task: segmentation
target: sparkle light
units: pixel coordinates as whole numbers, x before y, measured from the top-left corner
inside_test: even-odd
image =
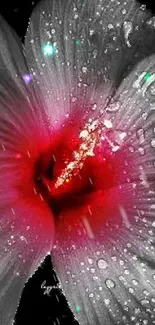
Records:
[[[43,52],[45,56],[50,56],[54,54],[55,52],[55,47],[51,44],[48,43],[44,45],[43,48]]]
[[[76,44],[79,45],[81,44],[81,41],[80,40],[76,40]]]
[[[86,216],[82,216],[84,217],[82,218],[84,226],[88,236],[90,239],[94,239],[95,237],[90,224]]]
[[[144,77],[145,80],[147,81],[152,75],[150,73],[146,73]]]
[[[92,121],[88,124],[86,124],[85,129],[81,131],[79,137],[82,141],[79,147],[79,150],[74,152],[74,157],[73,161],[69,162],[56,181],[55,186],[56,189],[60,186],[69,179],[69,180],[74,176],[78,174],[79,170],[83,168],[84,162],[87,158],[88,157],[93,157],[95,156],[94,151],[95,147],[99,144],[100,133],[100,129],[98,127],[98,121],[97,120],[93,121]]]
[[[80,311],[81,309],[81,307],[80,306],[76,306],[76,311]]]
[[[15,157],[17,158],[15,159],[19,159],[23,156],[19,153],[17,153]]]
[[[121,205],[118,206],[118,207],[123,220],[127,228],[130,228],[130,224],[127,213],[126,212],[123,206]]]
[[[26,84],[30,83],[30,82],[32,79],[32,75],[29,74],[25,74],[23,77],[24,80]]]

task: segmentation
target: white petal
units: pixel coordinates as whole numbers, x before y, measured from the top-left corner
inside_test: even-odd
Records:
[[[49,141],[48,130],[45,114],[36,101],[33,91],[33,80],[29,83],[25,80],[24,76],[29,74],[22,46],[17,36],[9,27],[1,17],[0,19],[0,120],[0,322],[4,325],[11,325],[16,311],[24,284],[28,278],[36,269],[51,248],[53,243],[54,229],[52,215],[40,196],[35,192],[33,181],[34,163],[39,151]]]
[[[25,42],[26,48],[26,54],[31,72],[36,83],[36,88],[38,91],[38,95],[45,108],[52,126],[58,127],[62,122],[70,113],[82,110],[87,114],[94,114],[105,107],[110,97],[118,86],[123,78],[130,69],[141,59],[154,51],[154,40],[155,31],[145,22],[150,15],[141,9],[138,3],[134,0],[122,1],[111,1],[87,0],[83,1],[67,0],[47,0],[39,3],[32,14]]]
[[[118,324],[142,324],[155,324],[154,296],[155,288],[155,230],[154,226],[155,220],[155,152],[154,148],[155,128],[155,111],[154,107],[155,99],[154,87],[155,83],[154,70],[155,57],[153,56],[142,61],[123,82],[118,90],[112,103],[107,108],[102,117],[112,121],[113,128],[107,131],[104,141],[108,141],[109,147],[111,146],[111,153],[114,157],[114,168],[120,173],[118,186],[105,190],[99,200],[99,193],[96,194],[96,200],[91,202],[91,216],[89,210],[86,215],[82,215],[80,210],[64,216],[57,229],[57,242],[52,252],[54,266],[60,279],[62,287],[74,313],[81,325],[103,324],[107,325]],[[113,152],[113,147],[117,145],[118,150]],[[117,110],[111,109],[112,105],[117,107]]]

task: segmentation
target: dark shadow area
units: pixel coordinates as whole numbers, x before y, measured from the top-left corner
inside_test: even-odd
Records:
[[[12,28],[16,30],[17,33],[23,42],[25,36],[28,23],[31,13],[36,4],[40,1],[36,0],[11,0],[13,1],[7,0],[1,0],[0,5],[0,14],[3,15],[3,16],[12,27]]]
[[[146,8],[150,9],[153,14],[155,14],[155,2],[152,0],[138,0],[136,1],[143,5],[146,5]]]
[[[53,269],[51,259],[48,255],[45,260],[33,276],[29,280],[26,284],[24,289],[16,317],[15,325],[33,325],[37,324],[48,325],[66,325],[64,324],[73,325],[71,324],[78,325],[78,324],[74,319],[73,315],[68,306],[65,297],[62,292],[60,288],[58,280],[56,274]]]

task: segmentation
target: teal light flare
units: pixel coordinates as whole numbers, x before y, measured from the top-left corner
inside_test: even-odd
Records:
[[[55,49],[54,45],[53,45],[49,43],[48,43],[44,45],[43,48],[43,52],[45,56],[51,56],[55,53]]]

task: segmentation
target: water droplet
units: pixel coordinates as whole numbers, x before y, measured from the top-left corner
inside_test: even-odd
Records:
[[[151,140],[151,147],[155,148],[155,138]]]
[[[138,150],[141,156],[142,154],[142,157],[145,153],[145,151],[143,147],[139,147]]]
[[[91,37],[94,33],[94,30],[90,29],[89,33]]]
[[[99,279],[97,276],[93,276],[93,280],[95,281]]]
[[[110,105],[106,108],[106,112],[110,113],[117,112],[118,111],[120,107],[120,103],[118,102],[114,103],[108,104]]]
[[[150,18],[146,21],[146,25],[154,28],[155,26],[155,16]]]
[[[128,38],[129,38],[129,36],[131,33],[133,29],[133,25],[132,22],[128,21],[125,21],[123,25],[125,37],[126,43],[128,47],[131,47],[131,45]]]
[[[96,58],[98,53],[97,49],[96,48],[93,52],[93,58],[95,59]]]
[[[127,268],[124,272],[125,275],[129,275],[130,273],[128,269]]]
[[[110,299],[106,299],[104,300],[105,304],[105,305],[109,305],[110,303]]]
[[[107,279],[106,278],[105,283],[107,287],[107,288],[111,289],[115,287],[115,282],[111,279]]]
[[[76,13],[75,12],[74,19],[77,19],[78,18],[78,14]]]
[[[82,67],[82,72],[85,73],[87,72],[87,67]]]
[[[134,289],[131,287],[127,290],[129,290],[129,292],[133,294],[134,293]]]
[[[150,88],[150,93],[153,95],[155,95],[155,85],[152,85]]]
[[[114,28],[112,24],[110,24],[112,23],[108,24],[108,29],[113,29]]]
[[[134,147],[130,146],[129,148],[129,152],[132,153],[134,153],[135,150]]]
[[[143,305],[149,304],[149,300],[147,299],[142,299],[141,302],[142,306]]]
[[[144,4],[143,3],[140,7],[141,10],[144,11],[146,10],[146,5]]]
[[[103,123],[105,127],[109,129],[113,127],[113,125],[111,121],[112,120],[109,120],[105,119]]]
[[[148,290],[144,289],[143,292],[143,293],[145,296],[149,296],[150,292],[149,294]]]
[[[132,284],[136,286],[139,284],[139,281],[135,279],[132,279]]]
[[[111,152],[116,152],[121,148],[117,145],[113,146],[111,150],[113,151]]]
[[[123,15],[126,15],[127,12],[126,9],[123,9],[122,12]]]
[[[143,143],[145,139],[144,130],[141,128],[137,130],[137,137],[139,141],[140,145],[141,144]]]
[[[93,264],[93,259],[92,258],[88,258],[88,260],[89,264]]]
[[[106,269],[108,266],[107,262],[103,259],[99,259],[97,263],[100,270],[101,269]]]
[[[77,101],[77,97],[72,97],[71,101],[73,102],[73,103]]]
[[[94,111],[95,111],[97,107],[97,105],[98,104],[94,103],[91,108],[93,112]]]

